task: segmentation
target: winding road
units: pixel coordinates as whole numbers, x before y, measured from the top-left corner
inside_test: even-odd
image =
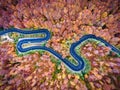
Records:
[[[26,30],[22,30],[14,28],[11,29],[5,30],[4,30],[0,32],[0,36],[13,32],[24,34],[35,34],[39,33],[41,34],[45,34],[45,37],[35,38],[25,38],[18,40],[17,45],[16,43],[16,48],[18,52],[22,53],[32,50],[43,50],[48,52],[52,54],[57,58],[62,61],[65,65],[67,67],[71,70],[77,73],[78,72],[79,72],[85,68],[85,63],[83,58],[76,53],[75,48],[79,45],[84,41],[90,39],[94,39],[100,41],[106,45],[106,46],[112,48],[110,49],[119,55],[120,55],[120,50],[116,48],[112,45],[107,42],[101,38],[91,34],[83,36],[84,37],[80,38],[80,40],[72,44],[71,43],[70,52],[71,56],[77,61],[77,65],[75,65],[65,58],[61,57],[63,56],[61,55],[54,50],[48,47],[44,46],[38,46],[38,45],[25,48],[22,47],[23,44],[32,43],[37,43],[44,42],[49,40],[51,36],[51,34],[47,29],[31,30],[30,31]]]

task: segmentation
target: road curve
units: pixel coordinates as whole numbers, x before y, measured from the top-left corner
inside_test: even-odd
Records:
[[[46,29],[32,30],[28,31],[27,29],[27,31],[23,30],[19,30],[19,29],[14,28],[12,29],[5,30],[0,32],[0,36],[8,33],[13,32],[24,34],[35,34],[40,33],[45,34],[45,37],[37,38],[25,38],[18,40],[16,47],[19,53],[20,51],[21,53],[26,52],[32,50],[43,50],[48,52],[52,54],[57,58],[62,61],[65,65],[67,67],[71,70],[75,72],[79,72],[85,68],[85,63],[83,58],[77,54],[75,50],[76,46],[80,45],[83,41],[90,39],[94,39],[100,41],[106,45],[106,46],[112,48],[110,49],[120,55],[120,50],[116,48],[112,45],[107,42],[101,38],[91,34],[83,36],[84,37],[80,38],[80,40],[72,44],[71,43],[70,52],[71,56],[77,61],[77,65],[75,65],[65,58],[61,57],[63,56],[61,55],[52,49],[48,47],[44,46],[33,46],[25,48],[22,47],[23,44],[30,43],[38,43],[42,42],[47,41],[49,40],[51,36],[50,32]]]

